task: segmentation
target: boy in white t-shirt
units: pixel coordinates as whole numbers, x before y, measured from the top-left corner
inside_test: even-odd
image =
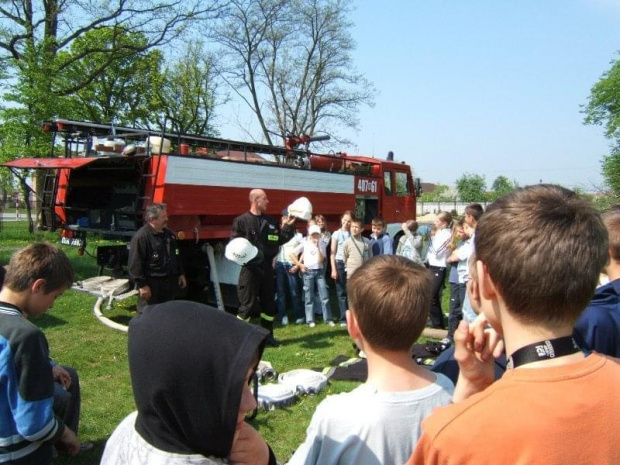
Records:
[[[331,326],[334,326],[326,283],[324,269],[326,253],[326,246],[325,242],[320,240],[321,232],[320,227],[314,224],[309,227],[308,236],[305,241],[294,249],[290,256],[291,259],[302,273],[304,294],[306,322],[310,327],[315,327],[314,316],[314,299],[316,299],[315,287],[318,288],[318,295],[323,316],[324,322]]]
[[[351,392],[327,397],[317,408],[308,428],[306,439],[289,461],[288,465],[333,464],[402,464],[410,456],[421,433],[420,422],[438,406],[447,405],[452,397],[453,383],[443,375],[434,374],[416,363],[410,355],[411,347],[421,334],[427,321],[430,305],[430,273],[424,268],[403,257],[392,255],[381,255],[372,258],[355,271],[349,280],[347,288],[350,306],[347,312],[348,331],[352,339],[367,355],[368,377],[366,382]]]

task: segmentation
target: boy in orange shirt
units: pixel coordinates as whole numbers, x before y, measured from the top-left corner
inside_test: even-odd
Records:
[[[448,463],[453,464],[541,463],[550,464],[620,463],[620,443],[615,436],[620,427],[620,397],[617,392],[620,381],[620,360],[594,353],[587,355],[579,349],[572,336],[574,323],[592,297],[600,272],[608,258],[608,239],[604,224],[592,205],[564,187],[550,185],[537,185],[519,189],[493,203],[479,221],[476,231],[476,275],[481,310],[491,326],[503,338],[510,368],[501,379],[493,384],[492,332],[461,322],[455,336],[455,356],[459,363],[460,373],[453,400],[455,405],[437,409],[423,424],[423,434],[408,464]]]

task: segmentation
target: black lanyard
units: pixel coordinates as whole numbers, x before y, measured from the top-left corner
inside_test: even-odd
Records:
[[[517,368],[516,367],[535,362],[574,354],[581,350],[572,336],[566,336],[564,337],[537,342],[523,347],[514,352],[508,359],[507,369]]]

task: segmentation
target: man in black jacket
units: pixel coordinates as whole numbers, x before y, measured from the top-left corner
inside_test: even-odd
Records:
[[[278,346],[279,342],[273,337],[273,322],[276,314],[275,295],[275,286],[273,260],[279,250],[280,245],[289,241],[295,233],[294,224],[295,218],[291,217],[281,230],[275,219],[265,214],[269,201],[265,192],[260,189],[253,189],[249,194],[250,210],[236,218],[233,223],[231,239],[239,237],[245,238],[257,248],[259,252],[254,259],[241,268],[237,289],[239,302],[238,317],[247,321],[252,316],[260,313],[261,325],[271,333],[265,341],[270,346]]]
[[[181,261],[178,255],[178,249],[174,233],[167,226],[168,217],[165,204],[153,203],[146,208],[146,224],[141,227],[133,237],[130,244],[128,266],[130,276],[136,284],[139,292],[137,304],[137,311],[141,313],[145,306],[166,302],[174,299],[177,287],[186,288],[186,281]]]

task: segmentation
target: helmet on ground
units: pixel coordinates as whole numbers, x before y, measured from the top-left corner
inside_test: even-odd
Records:
[[[241,266],[243,266],[256,257],[258,253],[258,249],[245,238],[235,238],[228,243],[225,249],[225,257]]]
[[[300,197],[293,202],[288,208],[289,215],[308,221],[312,218],[313,207],[309,200],[305,197]]]

